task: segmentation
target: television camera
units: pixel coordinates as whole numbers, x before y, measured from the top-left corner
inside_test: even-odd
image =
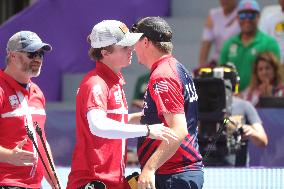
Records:
[[[198,136],[199,140],[200,151],[204,158],[204,164],[208,166],[223,166],[227,165],[226,156],[236,153],[237,150],[239,150],[242,143],[241,138],[242,131],[241,126],[241,117],[231,117],[232,109],[232,98],[233,94],[238,92],[239,77],[234,66],[230,65],[225,65],[227,66],[212,68],[201,68],[198,75],[194,80],[198,96],[199,130]]]

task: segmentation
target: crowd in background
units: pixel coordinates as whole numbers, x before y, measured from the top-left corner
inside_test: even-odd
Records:
[[[264,15],[257,1],[247,1],[242,4],[235,0],[230,1],[220,0],[220,7],[211,9],[204,28],[200,53],[200,59],[199,64],[201,67],[206,66],[210,66],[218,64],[222,65],[230,62],[235,65],[240,77],[240,96],[257,106],[259,97],[268,96],[283,97],[283,63],[284,19],[283,15],[284,5],[284,0],[279,0],[279,5],[281,8]],[[208,56],[211,45],[215,46],[215,50],[213,55],[210,59]]]

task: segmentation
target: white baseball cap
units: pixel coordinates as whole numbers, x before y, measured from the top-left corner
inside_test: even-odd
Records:
[[[115,20],[104,20],[94,26],[90,35],[91,46],[94,48],[100,48],[108,46],[115,44],[115,45],[126,46],[133,46],[140,38],[143,34],[144,33],[130,33],[129,30],[125,24],[119,21]]]

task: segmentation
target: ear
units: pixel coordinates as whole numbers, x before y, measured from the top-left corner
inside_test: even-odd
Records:
[[[7,54],[7,56],[11,58],[15,58],[15,53],[10,51],[8,51]]]
[[[86,41],[90,44],[91,44],[90,34],[89,36],[88,34]]]
[[[103,57],[105,57],[109,55],[109,52],[107,50],[103,49],[102,51],[101,49],[101,53]]]
[[[146,48],[148,48],[151,42],[147,37],[144,37],[143,39],[143,43]]]

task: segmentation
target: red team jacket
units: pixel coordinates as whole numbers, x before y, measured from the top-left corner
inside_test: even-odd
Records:
[[[99,137],[92,134],[89,128],[87,117],[87,112],[93,109],[101,109],[107,113],[107,117],[117,121],[127,123],[128,119],[128,108],[124,92],[122,88],[124,81],[121,74],[116,74],[103,63],[97,62],[96,64],[96,68],[88,73],[81,82],[76,98],[76,143],[72,159],[71,172],[68,178],[67,189],[74,189],[87,184],[89,182],[97,180],[105,183],[108,189],[124,189],[128,187],[124,183],[124,178],[126,147],[126,139],[108,139]]]
[[[13,78],[8,75],[1,70],[0,71],[0,141],[0,145],[5,148],[12,149],[21,141],[27,138],[28,142],[23,146],[23,150],[34,152],[36,152],[31,141],[28,139],[25,127],[25,122],[27,122],[30,129],[32,131],[41,152],[46,160],[46,157],[41,143],[35,131],[34,121],[38,123],[40,127],[44,130],[46,115],[44,108],[45,106],[45,99],[43,94],[37,85],[31,82],[29,84],[29,89],[27,90],[16,82]],[[6,163],[0,163],[0,186],[14,186],[34,188],[40,188],[40,184],[43,177],[44,171],[42,163],[37,155],[38,159],[34,166],[16,166]],[[44,132],[43,137],[45,138]]]

